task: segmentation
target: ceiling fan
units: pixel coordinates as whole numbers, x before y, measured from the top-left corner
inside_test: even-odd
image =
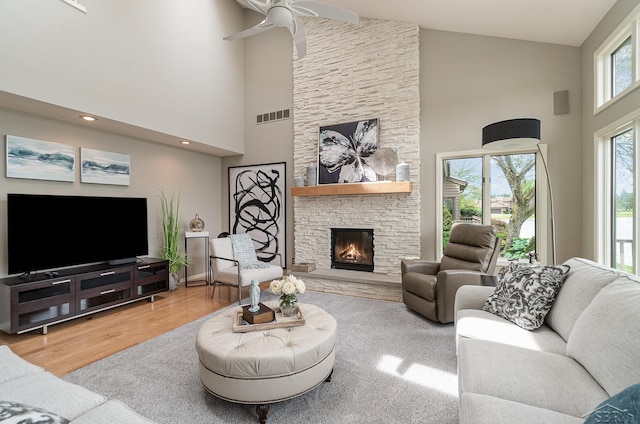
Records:
[[[359,15],[346,9],[312,0],[268,0],[264,2],[259,0],[236,0],[239,4],[266,16],[264,20],[253,27],[224,38],[226,40],[235,40],[255,35],[277,27],[283,27],[289,29],[295,43],[298,59],[306,56],[306,35],[299,17],[306,16],[333,19],[355,24],[359,24]]]

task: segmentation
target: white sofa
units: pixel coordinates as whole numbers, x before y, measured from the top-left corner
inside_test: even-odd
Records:
[[[455,303],[455,319],[458,363],[460,424],[533,423],[583,423],[588,414],[618,392],[640,381],[640,279],[580,258],[573,258],[564,263],[571,268],[542,327],[532,331],[525,330],[507,320],[482,310],[484,303],[495,288],[479,286],[463,286],[457,291]]]
[[[153,424],[153,422],[136,413],[118,400],[108,400],[103,396],[77,385],[65,381],[39,367],[28,362],[13,353],[8,346],[4,345],[0,347],[0,422],[38,422],[88,424],[111,424],[116,423],[139,424]]]

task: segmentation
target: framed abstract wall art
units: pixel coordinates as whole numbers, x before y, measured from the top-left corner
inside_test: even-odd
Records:
[[[379,119],[371,119],[325,126],[321,126],[319,130],[318,159],[318,184],[352,183],[368,181],[377,181],[377,175],[368,162],[369,157],[378,149]]]
[[[130,185],[130,156],[123,154],[90,149],[85,148],[81,148],[81,182],[98,184],[121,185],[126,186]]]
[[[18,178],[70,182],[75,180],[75,147],[58,143],[10,135],[6,135],[6,178]]]
[[[258,165],[230,167],[228,171],[229,191],[229,229],[232,234],[249,233],[255,245],[258,259],[264,262],[280,265],[280,254],[282,259],[282,265],[286,267],[286,223],[285,219],[286,201],[286,162]]]

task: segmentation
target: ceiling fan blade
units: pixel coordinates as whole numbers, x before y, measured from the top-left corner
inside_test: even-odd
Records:
[[[300,21],[296,17],[288,27],[288,28],[292,35],[296,48],[298,59],[300,59],[306,55],[307,51],[306,38],[306,34],[304,30],[303,26]]]
[[[295,0],[289,5],[297,14],[305,16],[310,16],[333,19],[355,24],[359,24],[359,15],[346,9],[313,0]]]
[[[225,40],[231,41],[239,39],[244,38],[258,34],[259,34],[275,27],[267,18],[261,22],[253,27],[237,33],[223,38]]]
[[[265,3],[258,0],[235,0],[239,3],[245,7],[265,15],[271,6],[271,1],[268,1]]]

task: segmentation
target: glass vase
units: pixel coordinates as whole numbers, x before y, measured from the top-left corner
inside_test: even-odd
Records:
[[[297,298],[293,295],[287,295],[285,299],[285,296],[281,297],[280,307],[280,311],[284,317],[292,317],[296,314],[297,310]]]
[[[205,225],[203,220],[199,218],[199,214],[196,214],[194,219],[190,221],[189,226],[191,231],[196,232],[201,232],[204,228]]]

